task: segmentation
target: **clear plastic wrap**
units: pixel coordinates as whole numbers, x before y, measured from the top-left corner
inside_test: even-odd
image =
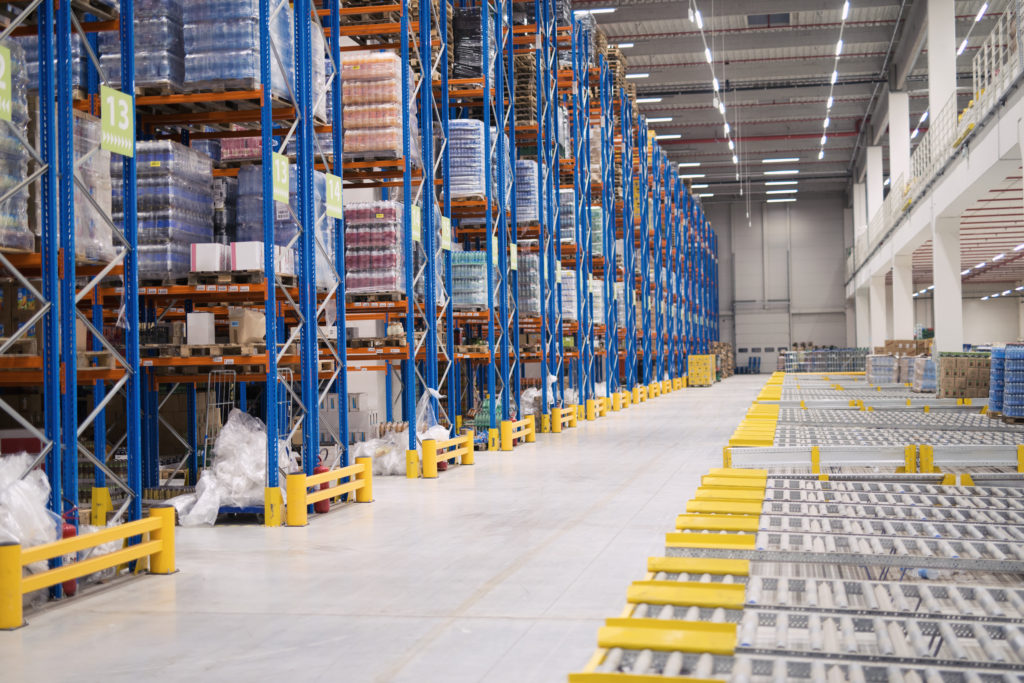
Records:
[[[397,201],[377,201],[345,204],[345,251],[346,291],[350,293],[405,292],[405,261],[403,233],[403,206]]]

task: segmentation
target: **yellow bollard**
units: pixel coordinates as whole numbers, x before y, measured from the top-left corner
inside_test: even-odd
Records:
[[[427,439],[422,442],[422,474],[423,478],[437,478],[437,468],[438,458],[436,441],[432,439]]]
[[[553,433],[561,433],[562,429],[561,408],[553,407],[550,419],[551,431]]]
[[[305,526],[307,522],[306,487],[306,475],[303,473],[287,474],[286,481],[287,504],[286,509],[286,526]]]
[[[622,409],[622,397],[620,392],[614,392],[611,397],[611,410],[616,413]]]
[[[592,421],[596,420],[596,403],[594,399],[586,399],[585,406],[585,419],[588,421]]]
[[[13,543],[0,544],[0,630],[10,630],[20,628],[24,625],[23,612],[23,599],[21,587],[23,569],[21,555],[21,546]]]
[[[508,420],[503,420],[500,424],[500,449],[503,451],[511,451],[513,448],[513,438],[512,434],[513,430],[513,422]]]
[[[285,508],[284,501],[280,487],[266,487],[264,494],[264,525],[270,527],[277,527],[283,525]]]
[[[525,436],[525,441],[528,443],[532,443],[536,442],[536,431],[535,416],[531,415],[526,417],[527,420],[529,420],[529,427],[527,432]]]
[[[552,425],[551,416],[548,414],[542,414],[541,416],[540,429],[541,433],[550,433],[552,430]]]
[[[460,461],[462,465],[471,465],[475,464],[475,434],[473,430],[467,430],[465,434],[468,437],[467,452],[463,454]]]
[[[92,492],[92,496],[91,523],[95,526],[104,527],[107,523],[108,516],[113,510],[113,506],[112,501],[108,487],[93,487]]]
[[[407,478],[419,478],[420,472],[419,453],[415,450],[407,450],[406,473]]]
[[[355,479],[363,481],[363,486],[355,491],[355,501],[361,503],[366,503],[373,502],[373,457],[365,456],[355,458],[356,463],[364,466],[363,471],[355,475]]]
[[[161,550],[150,557],[150,573],[157,574],[170,574],[175,573],[175,509],[172,505],[151,508],[149,516],[160,518],[161,526],[150,533],[150,541],[161,541]],[[279,495],[280,497],[280,488],[275,488]]]

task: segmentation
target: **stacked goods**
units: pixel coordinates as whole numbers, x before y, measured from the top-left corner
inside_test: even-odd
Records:
[[[486,308],[488,303],[487,280],[487,251],[465,251],[452,253],[452,299],[455,309],[480,308]]]
[[[944,353],[940,355],[938,363],[938,398],[987,398],[989,394],[989,379],[991,368],[991,360],[988,353]],[[1009,371],[1008,361],[1005,368]]]
[[[184,88],[185,72],[183,13],[183,0],[137,0],[134,5],[135,49],[135,82],[137,87],[156,87],[173,91],[180,91]],[[98,43],[101,65],[110,86],[120,88],[121,60],[119,34],[113,31],[103,31],[98,34]]]
[[[345,53],[342,60],[341,71],[343,87],[343,100],[344,150],[347,155],[394,158],[403,155],[402,69],[400,56],[390,51]],[[417,129],[414,110],[415,98],[411,98],[409,116],[411,130]],[[418,164],[418,138],[411,141],[414,160]]]
[[[712,350],[716,357],[716,366],[721,374],[722,379],[734,375],[735,363],[732,343],[716,341],[712,343]]]
[[[452,17],[454,44],[454,64],[452,70],[453,77],[457,79],[468,78],[478,78],[483,76],[484,57],[482,43],[481,8],[477,7],[455,7]],[[494,31],[489,29],[487,62],[490,67],[495,58],[496,50]]]
[[[559,190],[559,233],[561,241],[575,241],[576,237],[575,230],[575,195],[574,190],[564,188]]]
[[[563,320],[578,320],[577,299],[576,281],[577,277],[577,272],[572,269],[563,268],[561,272],[561,293],[562,315]]]
[[[918,357],[913,360],[913,370],[911,379],[912,391],[917,392],[935,392],[937,389],[937,373],[935,361],[930,357]]]
[[[263,213],[264,205],[262,164],[252,164],[241,167],[238,176],[237,222],[236,236],[238,241],[262,241],[264,237]],[[289,165],[289,205],[273,201],[274,224],[274,243],[281,246],[289,245],[296,235],[299,227],[295,219],[298,217],[298,179],[295,165]],[[314,177],[315,217],[323,215],[325,208],[326,179],[323,173],[315,170]]]
[[[1024,419],[1024,344],[1007,344],[1004,351],[1004,390],[1002,402],[1002,415],[1007,418]]]
[[[28,106],[27,99],[27,76],[22,48],[16,43],[4,40],[2,44],[10,49],[13,68],[11,76],[12,94],[12,107],[11,122],[0,128],[0,196],[5,196],[28,176],[29,151],[21,141],[27,138]],[[0,248],[31,250],[34,244],[34,238],[28,224],[28,187],[24,187],[0,204]]]
[[[76,159],[87,159],[78,166],[76,174],[84,187],[77,187],[74,192],[75,230],[75,252],[79,258],[96,261],[109,261],[114,257],[113,236],[109,221],[113,218],[112,166],[116,166],[118,174],[123,170],[122,156],[112,157],[111,153],[98,148],[101,140],[101,124],[98,118],[75,111],[74,146]],[[139,198],[140,221],[142,206],[142,195],[140,191]],[[140,190],[142,181],[140,176]]]
[[[240,87],[244,89],[256,89],[260,83],[261,74],[260,65],[259,0],[219,0],[215,2],[184,2],[185,85],[191,90],[199,90]],[[271,0],[270,37],[282,62],[271,54],[271,88],[274,96],[289,97],[289,82],[294,72],[294,54],[292,9],[285,0]]]
[[[868,383],[872,385],[877,385],[895,383],[898,378],[898,368],[895,357],[888,355],[876,354],[867,356],[866,363],[866,378]]]
[[[450,120],[449,129],[450,167],[449,187],[452,199],[484,196],[486,179],[484,161],[483,130],[483,121],[469,119]]]
[[[528,223],[536,223],[539,219],[539,197],[538,168],[536,160],[516,160],[516,219],[519,224]]]
[[[405,292],[403,233],[403,206],[395,200],[345,204],[345,252],[346,288],[348,293]]]
[[[1000,346],[994,346],[991,354],[990,377],[990,389],[988,407],[988,415],[1002,414],[1005,388],[1005,348]]]
[[[16,59],[12,58],[15,63],[23,63],[27,80],[27,89],[31,92],[38,92],[39,70],[38,45],[38,34],[28,36],[20,36],[13,39],[24,51],[24,59]],[[73,88],[84,90],[88,85],[87,76],[88,61],[87,53],[83,46],[83,40],[81,34],[73,32],[71,38],[71,71]],[[55,56],[54,61],[54,82],[56,87],[56,70],[57,64]]]
[[[536,317],[540,315],[540,286],[539,257],[537,253],[523,253],[518,256],[518,273],[519,311],[521,317]]]
[[[154,278],[177,277],[189,272],[191,263],[191,244],[211,242],[213,237],[212,161],[208,157],[177,142],[165,141],[137,141],[136,149],[139,262],[139,277]],[[109,166],[115,177],[114,221],[122,221],[122,164],[117,160]]]
[[[515,118],[517,124],[529,125],[537,123],[537,90],[536,55],[532,53],[514,56],[515,90]]]

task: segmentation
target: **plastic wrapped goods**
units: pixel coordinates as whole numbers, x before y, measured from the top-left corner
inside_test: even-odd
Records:
[[[465,198],[485,195],[486,173],[484,163],[484,129],[482,121],[467,119],[459,119],[450,121],[449,128],[450,168],[449,185],[452,198]]]
[[[516,214],[518,223],[534,223],[538,221],[538,169],[536,161],[526,160],[516,160]]]
[[[536,317],[540,315],[540,288],[539,257],[537,253],[520,253],[518,257],[518,272],[519,306],[520,315],[524,317]]]
[[[184,87],[185,71],[183,13],[182,0],[151,0],[134,6],[135,30],[135,86],[150,86],[179,91]],[[120,88],[121,62],[119,35],[114,30],[98,33],[98,46],[101,66],[111,86]]]
[[[19,139],[27,139],[28,104],[27,99],[27,76],[24,64],[24,52],[20,45],[12,41],[5,41],[1,44],[11,49],[11,60],[13,67],[11,77],[12,91],[12,121],[8,124],[0,124],[0,196],[5,195],[24,180],[28,175],[29,152]],[[0,247],[28,250],[33,248],[34,238],[28,224],[28,187],[24,187],[0,204]]]
[[[263,212],[263,191],[262,164],[254,164],[241,167],[238,177],[237,227],[236,234],[238,241],[262,241],[264,237]],[[275,245],[286,246],[291,242],[298,232],[298,225],[295,219],[298,215],[298,182],[296,165],[289,164],[289,207],[278,201],[273,201]],[[314,184],[315,216],[320,217],[325,211],[326,179],[323,173],[314,170]]]
[[[460,309],[486,307],[488,302],[487,291],[487,251],[465,251],[452,253],[452,300],[455,308]],[[495,289],[495,299],[498,293]]]
[[[345,247],[346,291],[350,293],[401,292],[406,291],[403,216],[403,205],[394,201],[378,201],[345,204]]]
[[[184,8],[185,84],[193,91],[224,86],[225,81],[243,81],[235,84],[247,89],[253,89],[260,84],[260,75],[259,0],[208,0],[201,2],[186,2]],[[294,50],[292,9],[286,0],[271,0],[270,38],[281,61],[271,53],[271,87],[274,95],[291,100],[289,85],[293,79],[294,67]]]

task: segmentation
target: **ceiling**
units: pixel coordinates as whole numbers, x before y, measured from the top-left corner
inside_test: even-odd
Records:
[[[623,50],[631,73],[648,73],[649,77],[633,79],[640,98],[661,97],[661,102],[638,105],[647,118],[671,117],[673,121],[650,124],[658,134],[680,134],[681,138],[660,141],[674,162],[699,162],[701,167],[684,169],[685,174],[705,174],[694,183],[708,183],[706,202],[735,201],[743,194],[755,200],[766,199],[766,180],[780,180],[779,176],[764,176],[765,170],[798,170],[798,194],[846,192],[867,144],[873,144],[876,131],[885,145],[887,83],[898,68],[910,97],[910,120],[913,127],[927,107],[926,42],[922,44],[921,18],[926,0],[852,0],[843,32],[843,43],[824,159],[817,158],[842,18],[843,0],[696,0],[703,19],[704,34],[713,56],[714,72],[720,82],[740,165],[734,165],[724,135],[722,115],[713,107],[712,70],[706,60],[700,30],[688,17],[688,0],[574,0],[575,10],[615,8],[614,12],[593,15],[611,44],[634,43]],[[999,13],[992,8],[972,30],[970,44],[957,61],[963,107],[970,95],[971,58]],[[983,0],[955,0],[958,42],[966,35]],[[779,165],[761,163],[763,158],[798,157],[798,162]],[[993,8],[1002,8],[1006,0],[992,1]]]

